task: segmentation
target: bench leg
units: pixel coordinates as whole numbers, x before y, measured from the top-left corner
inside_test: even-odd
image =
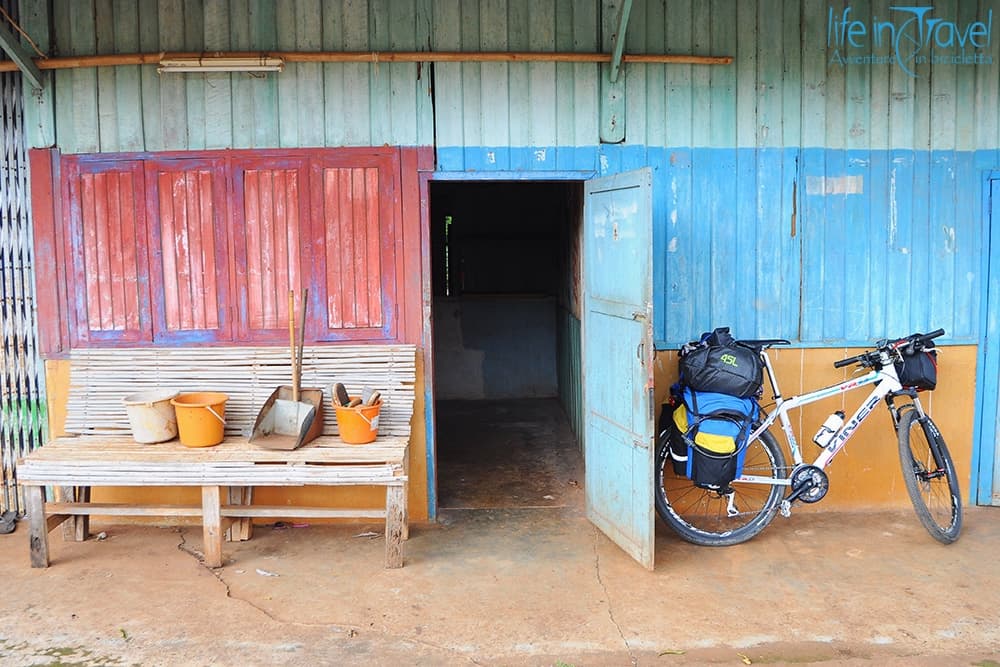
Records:
[[[402,519],[402,540],[405,541],[409,539],[409,535],[408,498],[408,483],[404,483],[402,490],[402,502],[403,506]]]
[[[90,516],[85,514],[79,514],[71,516],[62,523],[63,541],[68,542],[82,542],[90,536]],[[56,486],[56,500],[73,503],[90,503],[90,486]]]
[[[230,527],[226,532],[226,541],[242,541],[251,540],[253,533],[253,521],[251,517],[244,517],[235,519]],[[250,506],[252,502],[253,487],[228,487],[228,500],[229,504]]]
[[[27,485],[23,487],[29,521],[29,542],[31,566],[35,568],[45,568],[49,566],[48,545],[48,527],[45,512],[45,490],[43,486]]]
[[[203,540],[204,562],[207,567],[217,568],[222,566],[222,535],[220,490],[219,486],[202,486]]]
[[[88,538],[90,533],[89,528],[90,515],[74,515],[62,523],[62,533],[64,541],[73,541],[82,542]],[[60,494],[63,500],[71,502],[89,503],[91,499],[91,487],[59,487]]]
[[[406,507],[405,488],[401,485],[386,487],[386,525],[385,529],[386,551],[385,568],[400,568],[403,564],[401,545],[403,539],[406,520]]]

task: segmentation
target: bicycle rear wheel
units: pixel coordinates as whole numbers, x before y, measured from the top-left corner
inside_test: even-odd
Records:
[[[674,473],[673,463],[669,455],[669,432],[661,435],[657,448],[654,495],[656,510],[662,520],[685,540],[701,546],[728,546],[744,542],[754,537],[771,522],[784,495],[784,487],[774,484],[732,482],[734,512],[729,511],[729,500],[726,495],[696,486],[689,478]],[[773,436],[766,432],[749,444],[746,452],[743,473],[747,475],[772,478],[776,481],[784,477],[786,464],[782,450]]]
[[[898,443],[904,481],[909,496],[920,521],[933,538],[948,545],[958,539],[962,522],[962,503],[957,477],[951,457],[943,438],[930,417],[921,418],[915,409],[910,409],[901,415],[898,428]]]

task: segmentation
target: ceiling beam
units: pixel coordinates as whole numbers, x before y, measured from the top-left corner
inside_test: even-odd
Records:
[[[612,49],[609,73],[609,79],[612,83],[616,82],[619,74],[622,61],[622,57],[625,40],[625,36],[632,4],[632,0],[623,0],[619,13],[616,30],[612,37]]]
[[[407,62],[548,62],[609,63],[612,56],[606,53],[554,52],[438,52],[430,51],[408,52],[300,52],[271,51],[267,52],[162,52],[38,58],[33,61],[38,70],[71,69],[85,67],[95,67],[141,65],[156,65],[166,57],[185,57],[196,58],[208,55],[219,57],[269,56],[283,59],[287,63],[349,62],[354,63]],[[733,56],[709,56],[666,54],[624,54],[620,60],[625,63],[699,65],[728,65],[733,63]],[[17,64],[8,60],[0,60],[0,72],[18,71]]]
[[[20,43],[19,38],[6,27],[0,27],[0,47],[17,66],[17,67],[35,88],[42,89],[42,75],[27,49]]]

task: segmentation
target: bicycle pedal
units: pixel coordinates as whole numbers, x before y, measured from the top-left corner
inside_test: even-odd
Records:
[[[791,504],[788,500],[783,500],[779,506],[779,512],[783,517],[788,518],[791,516]]]

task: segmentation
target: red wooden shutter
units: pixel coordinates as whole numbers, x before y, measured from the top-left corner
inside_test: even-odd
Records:
[[[221,160],[152,160],[146,164],[147,204],[153,224],[151,238],[155,336],[157,342],[209,341],[228,340],[233,337],[226,307],[229,301],[228,242],[225,208],[225,172]]]
[[[250,340],[288,340],[288,294],[291,289],[296,295],[296,326],[300,326],[302,290],[308,285],[309,251],[306,232],[309,218],[305,162],[298,160],[243,159],[234,167],[233,174],[236,196],[234,206],[235,249],[237,265],[237,282],[240,295],[241,337]]]
[[[398,170],[395,152],[351,154],[313,160],[312,172],[314,273],[321,284],[323,298],[319,305],[321,312],[317,322],[317,339],[324,340],[391,339],[396,336],[396,208],[394,204],[397,190]]]
[[[69,233],[67,237],[67,252],[71,265],[67,278],[71,309],[70,322],[72,340],[77,343],[131,343],[150,340],[151,336],[146,248],[146,226],[142,204],[143,182],[142,163],[137,161],[71,161],[66,164],[64,185],[69,207]]]

